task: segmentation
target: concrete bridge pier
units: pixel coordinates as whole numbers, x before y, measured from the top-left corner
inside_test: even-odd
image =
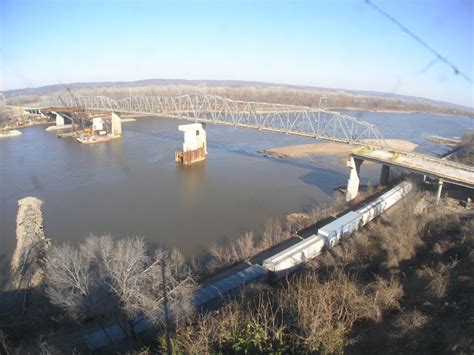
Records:
[[[347,165],[350,170],[349,177],[347,185],[346,194],[346,201],[350,201],[357,196],[360,182],[360,167],[363,162],[363,160],[355,158],[351,156],[348,160]]]
[[[390,166],[388,165],[382,165],[381,173],[380,178],[379,184],[383,186],[387,186],[389,182],[390,172]]]
[[[175,153],[175,160],[177,164],[181,164],[188,165],[201,161],[205,160],[208,153],[207,148],[207,142],[205,124],[199,123],[195,123],[193,124],[181,125],[177,128],[185,133],[184,134],[183,151],[179,151]]]
[[[121,136],[122,134],[122,127],[121,118],[114,112],[112,112],[111,118],[112,134],[115,136]]]
[[[438,186],[436,198],[436,204],[438,204],[440,200],[442,192],[443,185],[444,183],[443,179],[439,179],[438,182]]]
[[[65,125],[65,121],[64,117],[57,113],[57,112],[53,112],[51,113],[55,114],[56,118],[56,126],[61,127],[59,126],[63,126]]]

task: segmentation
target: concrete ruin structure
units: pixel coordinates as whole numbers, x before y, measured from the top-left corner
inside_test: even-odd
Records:
[[[175,159],[177,164],[189,165],[197,162],[205,160],[208,153],[207,150],[207,143],[205,126],[200,123],[195,123],[193,124],[181,125],[177,127],[180,131],[184,132],[183,150],[175,152]]]

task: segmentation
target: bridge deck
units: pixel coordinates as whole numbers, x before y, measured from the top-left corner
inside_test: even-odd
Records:
[[[400,167],[413,172],[427,175],[431,177],[443,179],[446,182],[471,188],[474,188],[474,167],[444,160],[438,158],[425,155],[403,152],[399,152],[377,148],[362,147],[352,152],[352,157],[360,159],[380,163],[391,166]]]

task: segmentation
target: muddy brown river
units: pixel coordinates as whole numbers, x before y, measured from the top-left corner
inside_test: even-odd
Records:
[[[36,196],[44,201],[43,209],[46,235],[56,241],[78,243],[87,235],[109,233],[116,238],[132,235],[144,236],[151,244],[178,248],[188,255],[197,255],[213,242],[236,238],[245,231],[261,229],[266,219],[272,216],[283,216],[291,212],[306,211],[330,201],[336,187],[345,185],[347,177],[346,169],[339,159],[323,156],[307,159],[283,159],[267,158],[256,151],[295,144],[315,143],[312,139],[224,126],[208,125],[207,133],[209,156],[206,162],[187,167],[176,167],[173,153],[181,148],[183,136],[176,128],[182,121],[154,117],[123,124],[124,132],[123,138],[105,144],[83,145],[69,139],[57,139],[55,132],[44,132],[44,125],[24,129],[21,136],[0,140],[0,256],[9,256],[15,246],[15,221],[18,199],[27,196]],[[351,114],[378,125],[384,137],[411,140],[420,145],[418,151],[435,155],[447,149],[423,139],[424,135],[460,136],[469,129],[474,128],[474,120],[453,117],[418,114],[396,114],[351,112]],[[362,169],[363,183],[377,182],[380,167],[368,165]]]

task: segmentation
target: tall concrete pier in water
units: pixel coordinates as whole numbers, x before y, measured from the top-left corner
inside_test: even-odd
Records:
[[[196,124],[181,125],[177,128],[184,133],[183,151],[177,152],[175,153],[175,157],[176,163],[180,164],[189,165],[193,163],[205,160],[208,153],[207,150],[207,144],[206,131],[204,126],[200,123],[194,123]]]

